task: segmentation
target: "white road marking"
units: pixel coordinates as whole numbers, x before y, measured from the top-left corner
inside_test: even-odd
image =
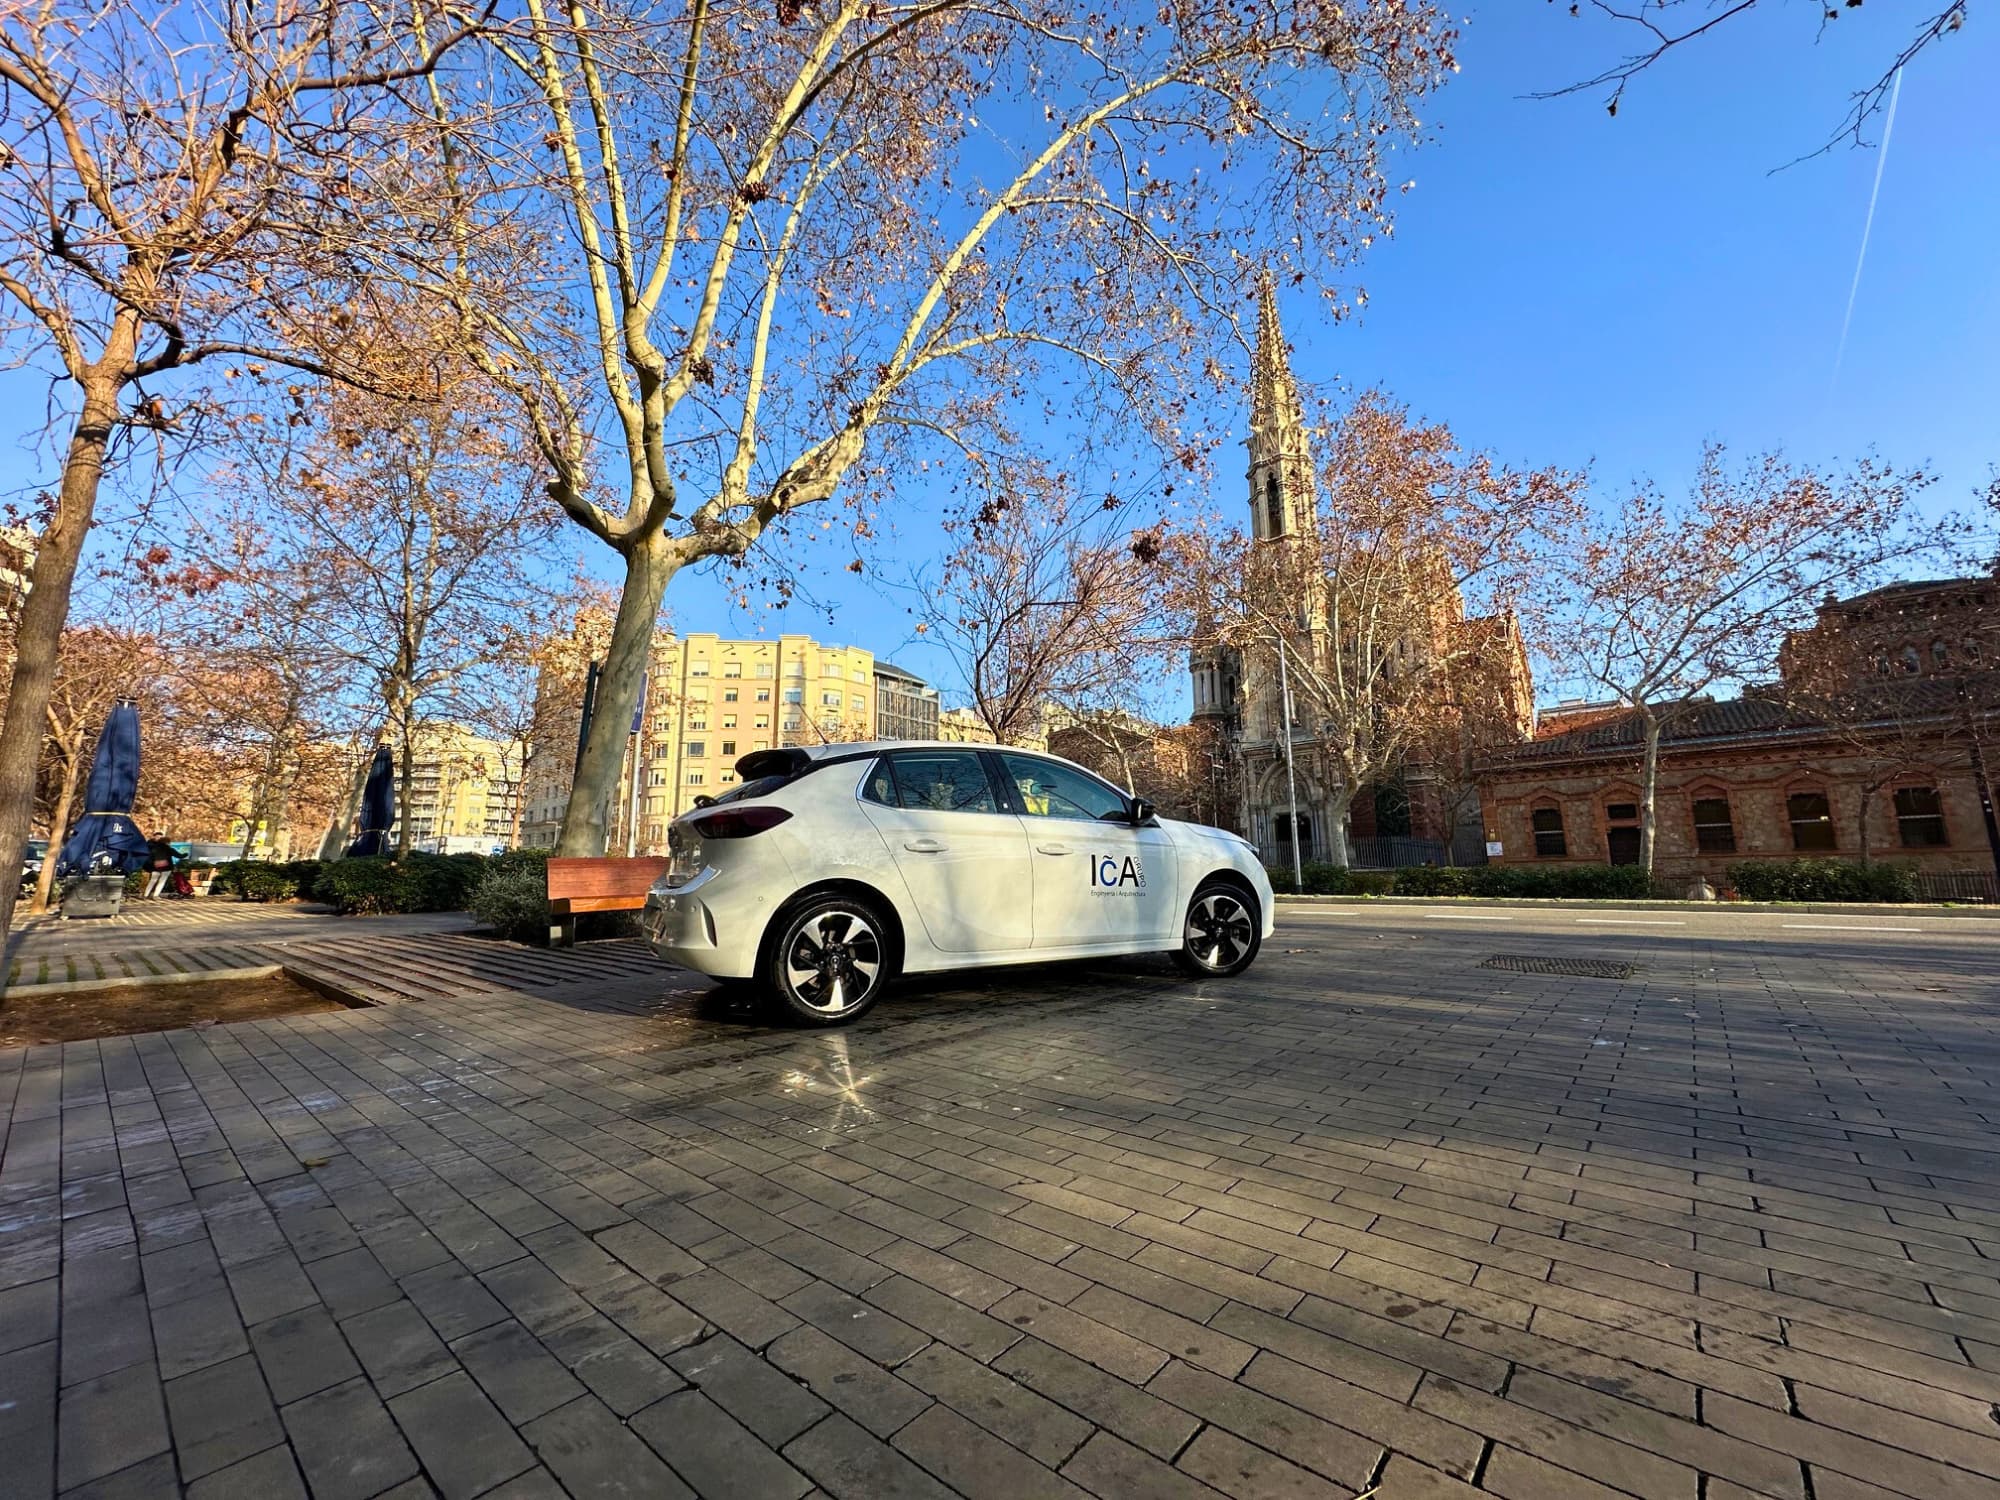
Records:
[[[1673,919],[1620,918],[1612,917],[1595,918],[1585,917],[1574,919],[1580,924],[1613,925],[1686,925],[1685,920]]]
[[[1917,933],[1927,930],[1916,926],[1885,926],[1874,924],[1802,924],[1784,923],[1782,927],[1789,930],[1825,930],[1840,931]]]
[[[1424,914],[1426,919],[1437,920],[1511,921],[1516,919],[1510,915],[1467,913],[1453,913],[1432,912]]]

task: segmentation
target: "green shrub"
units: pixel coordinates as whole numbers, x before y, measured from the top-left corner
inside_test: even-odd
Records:
[[[1836,860],[1789,860],[1743,861],[1729,866],[1726,877],[1738,896],[1745,900],[1791,902],[1864,902],[1899,903],[1917,900],[1914,871],[1907,865],[1875,863],[1865,865]]]
[[[1655,894],[1651,875],[1638,865],[1566,864],[1541,866],[1417,867],[1395,871],[1395,894],[1411,896],[1465,896],[1494,898],[1565,899],[1645,899]]]
[[[276,902],[312,897],[321,866],[317,860],[282,862],[238,860],[219,867],[212,887],[214,891],[257,902]]]
[[[491,857],[487,863],[487,870],[510,870],[518,868],[530,868],[545,879],[547,862],[552,856],[552,851],[545,849],[524,848],[505,851]]]
[[[402,910],[397,903],[398,879],[394,862],[387,857],[343,858],[326,866],[317,885],[318,896],[344,914],[379,914]]]
[[[476,853],[445,856],[413,851],[407,858],[377,857],[343,859],[320,867],[313,894],[345,914],[415,913],[466,909],[471,894],[487,869],[487,858]]]
[[[1352,871],[1348,873],[1348,889],[1350,894],[1369,896],[1384,896],[1392,893],[1397,880],[1393,871]]]
[[[472,915],[507,939],[519,942],[546,943],[552,914],[546,896],[546,861],[512,860],[503,856],[492,861],[471,896],[467,906]]]

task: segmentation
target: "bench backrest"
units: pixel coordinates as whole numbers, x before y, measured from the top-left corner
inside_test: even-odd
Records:
[[[648,890],[671,863],[667,857],[584,857],[550,858],[547,863],[547,894],[550,901],[628,898],[634,906],[641,905]]]

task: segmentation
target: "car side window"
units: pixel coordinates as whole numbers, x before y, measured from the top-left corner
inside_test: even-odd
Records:
[[[897,805],[897,794],[894,776],[887,759],[877,759],[864,780],[861,794],[863,799],[881,805],[893,807]]]
[[[1006,778],[1017,790],[1024,812],[1032,816],[1096,820],[1127,817],[1129,803],[1123,795],[1078,770],[1032,757],[1003,754],[1001,758]]]
[[[891,768],[896,790],[895,804],[907,810],[994,813],[999,811],[984,766],[976,752],[942,752],[931,754],[901,754],[881,763]]]

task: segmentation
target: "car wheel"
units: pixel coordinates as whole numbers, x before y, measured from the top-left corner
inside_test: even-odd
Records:
[[[1199,977],[1226,977],[1242,972],[1254,960],[1261,943],[1261,921],[1255,897],[1234,884],[1215,880],[1199,887],[1190,903],[1183,931],[1183,941],[1175,956],[1183,969]]]
[[[790,1018],[812,1026],[840,1025],[854,1020],[874,1004],[890,974],[890,947],[887,924],[871,902],[843,894],[814,898],[787,916],[766,962],[766,978],[771,991]]]

